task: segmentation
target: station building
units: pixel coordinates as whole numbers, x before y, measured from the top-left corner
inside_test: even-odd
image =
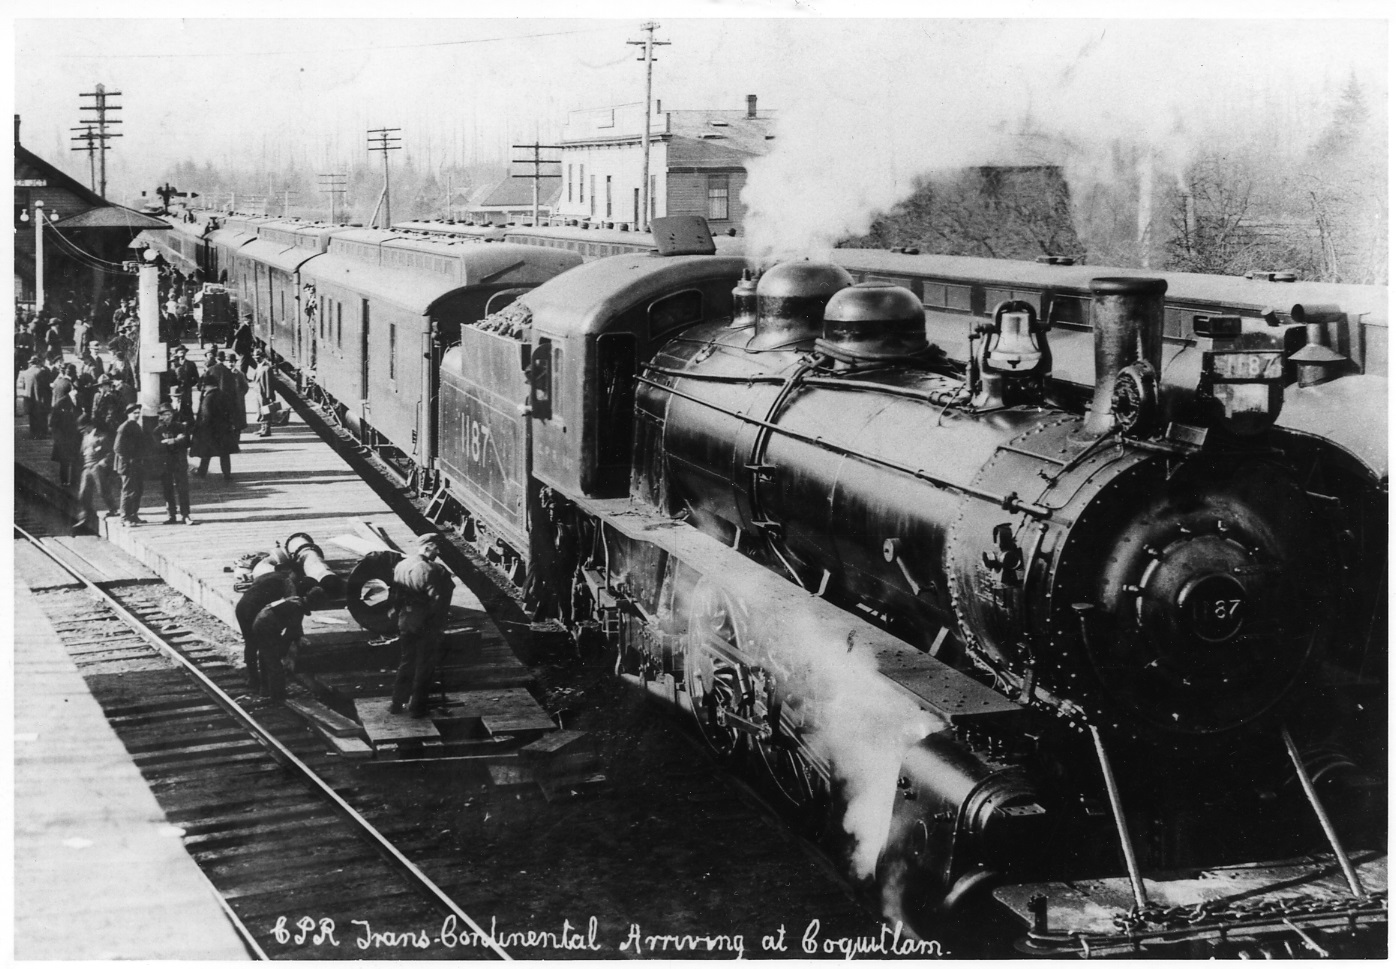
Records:
[[[34,303],[38,212],[43,211],[45,295],[51,311],[58,309],[59,301],[71,302],[74,312],[85,313],[100,302],[107,291],[111,276],[130,255],[129,245],[141,231],[168,229],[164,222],[124,206],[113,204],[57,167],[20,145],[20,116],[15,116],[14,233],[14,278],[16,302],[27,307]]]
[[[468,220],[502,224],[513,223],[524,224],[531,223],[533,216],[533,165],[520,165],[514,174],[505,176],[502,180],[471,201],[466,212]],[[560,183],[561,167],[557,164],[541,164],[538,172],[543,176],[539,181],[539,220],[549,220],[556,212],[558,199],[563,191]]]
[[[570,112],[561,140],[562,186],[554,221],[574,221],[619,228],[640,229],[643,161],[642,135],[646,122],[650,132],[650,217],[689,215],[705,216],[715,233],[740,229],[744,212],[739,195],[746,179],[746,161],[770,151],[774,137],[775,112],[758,110],[756,94],[747,96],[745,109],[723,109],[662,111],[658,100],[647,118],[644,103]]]

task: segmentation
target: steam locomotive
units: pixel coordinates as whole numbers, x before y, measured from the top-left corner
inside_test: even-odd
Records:
[[[928,342],[922,301],[902,286],[858,283],[834,264],[791,262],[743,279],[745,264],[666,223],[665,256],[624,256],[586,264],[532,289],[504,311],[465,328],[442,366],[442,441],[464,443],[441,467],[469,511],[464,527],[528,547],[533,595],[572,624],[616,645],[618,669],[688,713],[719,758],[751,757],[796,810],[830,810],[844,822],[853,870],[880,885],[888,911],[918,932],[932,932],[950,912],[990,894],[1024,921],[1026,947],[1038,952],[1131,952],[1155,945],[1225,947],[1245,942],[1330,948],[1385,921],[1383,669],[1366,643],[1343,640],[1335,620],[1345,601],[1331,507],[1268,434],[1283,404],[1285,345],[1230,318],[1200,316],[1194,324],[1205,362],[1191,395],[1161,394],[1165,281],[1128,276],[1090,282],[1096,377],[1087,410],[1052,395],[1050,330],[1030,301],[1008,299],[967,330],[967,367]]]
[[[366,304],[362,372],[347,358],[344,389],[313,384],[366,440],[407,460],[436,509],[587,643],[609,649],[619,672],[688,715],[716,756],[758,768],[796,816],[828,819],[855,875],[880,891],[888,915],[931,937],[962,911],[992,909],[1014,920],[1026,951],[1049,954],[1370,952],[1385,945],[1385,451],[1338,424],[1296,430],[1285,408],[1321,406],[1294,388],[1321,338],[1301,310],[1274,321],[1216,301],[1194,305],[1184,335],[1167,279],[1111,275],[1018,289],[975,283],[965,311],[927,312],[929,289],[855,277],[841,265],[792,261],[753,277],[740,254],[719,254],[701,224],[657,219],[657,252],[633,253],[497,284],[453,320],[448,337],[432,319],[457,281],[421,302],[418,352],[432,375],[401,426],[379,431],[374,407],[389,408],[383,356],[368,352]],[[259,331],[287,366],[302,372],[326,338],[339,342],[326,274],[306,319]],[[444,243],[323,232],[320,252],[377,246],[370,294],[402,300],[422,274],[384,263],[388,251],[434,252]],[[316,277],[312,252],[287,276],[293,301]],[[254,266],[242,297],[273,315]],[[509,242],[444,251],[512,249]]]

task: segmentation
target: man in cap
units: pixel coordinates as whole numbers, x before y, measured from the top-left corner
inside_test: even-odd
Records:
[[[253,624],[262,610],[279,600],[296,597],[306,600],[307,609],[314,608],[325,596],[315,579],[296,575],[294,563],[287,559],[277,565],[274,571],[258,576],[244,591],[235,606],[235,614],[244,642],[244,661],[249,689],[256,691],[260,689],[262,681],[259,671],[259,644],[253,633]]]
[[[149,438],[142,426],[140,404],[132,404],[127,407],[126,419],[117,431],[114,447],[114,468],[121,481],[121,510],[123,522],[132,526],[144,524],[138,513],[143,492],[145,463],[149,447]]]
[[[300,597],[281,598],[258,611],[250,627],[251,639],[256,648],[258,683],[261,693],[274,703],[281,704],[285,700],[286,679],[283,661],[293,646],[303,638],[302,623],[309,610],[306,600]]]
[[[192,421],[194,414],[192,406],[193,391],[199,384],[199,372],[196,364],[187,359],[188,350],[180,343],[174,350],[174,365],[171,371],[174,393],[178,400],[178,417],[184,421]]]
[[[391,586],[391,595],[399,633],[400,661],[394,686],[391,711],[399,714],[406,707],[411,716],[418,718],[426,716],[428,695],[439,659],[454,588],[450,572],[437,561],[440,540],[438,534],[428,533],[419,539],[416,553],[405,557],[394,569]]]
[[[100,534],[96,504],[100,496],[107,509],[106,518],[118,517],[119,511],[119,497],[112,474],[113,436],[109,430],[88,419],[79,419],[79,431],[82,436],[81,451],[83,464],[79,488],[79,499],[82,510],[80,519],[73,529],[73,534]]]
[[[195,524],[190,516],[188,451],[191,438],[190,428],[187,423],[176,418],[173,406],[163,403],[159,409],[158,423],[154,431],[158,467],[167,511],[166,525],[178,524],[181,518],[186,525]]]

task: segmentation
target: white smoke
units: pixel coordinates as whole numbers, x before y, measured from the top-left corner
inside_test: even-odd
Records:
[[[812,69],[803,98],[780,106],[772,152],[748,163],[748,180],[742,193],[748,248],[759,261],[820,253],[845,236],[865,233],[874,219],[911,193],[919,176],[976,165],[1055,164],[1062,167],[1074,196],[1117,175],[1121,154],[1148,157],[1165,177],[1181,171],[1200,148],[1238,143],[1262,132],[1273,149],[1298,149],[1327,121],[1335,92],[1348,73],[1343,51],[1385,43],[1368,35],[1385,27],[1338,21],[943,21],[849,22],[840,44]],[[1275,70],[1276,65],[1311,63],[1316,53],[1336,58],[1321,71]],[[1385,104],[1384,76],[1369,81]]]
[[[929,734],[948,728],[946,723],[923,710],[881,674],[868,644],[855,628],[862,625],[852,618],[832,623],[819,622],[808,609],[793,612],[761,610],[751,620],[750,631],[790,693],[811,700],[804,727],[806,741],[820,758],[833,765],[834,778],[840,789],[844,828],[854,841],[851,863],[856,878],[871,878],[888,835],[899,767],[906,750]]]

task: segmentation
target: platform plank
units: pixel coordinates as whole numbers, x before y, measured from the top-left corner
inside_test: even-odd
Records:
[[[153,571],[106,541],[94,536],[69,537],[51,539],[92,565],[93,569],[101,571],[110,576],[110,581],[153,580],[160,578]]]
[[[392,700],[386,697],[362,698],[355,701],[355,710],[370,740],[375,746],[381,743],[412,739],[440,741],[441,736],[432,720],[428,718],[413,718],[404,714],[394,714],[388,711]]]
[[[526,689],[518,688],[475,690],[458,693],[447,693],[447,700],[452,706],[459,704],[462,710],[462,716],[479,718],[486,728],[493,734],[527,730],[555,731],[557,726]]]
[[[31,590],[37,591],[81,586],[81,582],[65,571],[41,551],[26,542],[14,542],[15,551],[14,568],[16,578]]]

